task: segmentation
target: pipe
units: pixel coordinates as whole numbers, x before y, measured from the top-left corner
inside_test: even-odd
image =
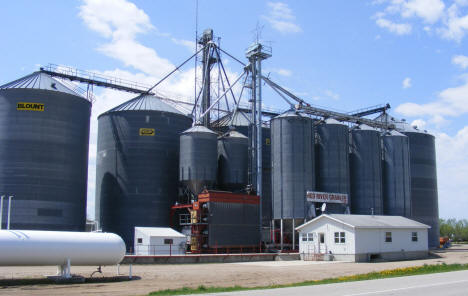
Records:
[[[280,219],[280,249],[283,250],[283,219]]]
[[[293,217],[292,222],[292,250],[295,250],[295,220]]]
[[[0,207],[0,230],[2,229],[3,217],[3,202],[5,195],[3,195],[1,196]]]
[[[8,231],[10,229],[10,225],[11,209],[11,200],[13,196],[9,196],[8,209],[7,227]]]

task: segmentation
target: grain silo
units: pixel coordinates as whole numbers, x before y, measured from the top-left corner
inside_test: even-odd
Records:
[[[217,179],[217,164],[218,154],[217,133],[201,125],[196,125],[182,132],[180,136],[180,151],[179,174],[179,180],[183,187],[189,190],[193,198],[196,198],[199,193],[206,189],[214,189]]]
[[[262,152],[262,189],[263,193],[261,198],[262,206],[262,218],[264,226],[269,226],[272,219],[272,196],[271,189],[272,191],[271,176],[271,132],[269,126],[265,125],[262,129],[262,139],[263,143]],[[251,136],[252,133],[250,129],[251,125],[249,120],[251,114],[240,111],[237,111],[233,116],[232,125],[238,133],[239,132],[247,137]],[[221,118],[217,121],[213,123],[215,129],[223,133],[229,131],[229,126],[231,122],[231,117],[228,115]]]
[[[314,138],[313,123],[312,119],[293,111],[289,111],[276,117],[271,120],[272,144],[272,163],[273,219],[279,221],[279,225],[274,226],[280,228],[282,238],[280,242],[289,241],[294,245],[295,241],[294,231],[294,227],[301,224],[305,218],[308,218],[309,209],[306,200],[306,191],[315,189],[314,148]]]
[[[240,133],[233,130],[219,137],[218,142],[218,188],[222,190],[231,191],[239,191],[245,189],[248,183],[248,160],[249,142],[247,137]]]
[[[181,132],[191,126],[191,119],[154,96],[146,95],[141,95],[102,114],[98,117],[98,133],[96,187],[96,216],[99,221],[103,231],[118,233],[124,240],[128,249],[134,246],[134,226],[163,227],[170,226],[170,208],[178,198],[178,187],[179,137]]]
[[[59,81],[44,73],[37,72],[0,87],[0,192],[7,195],[13,195],[11,214],[11,229],[84,231],[86,218],[87,174],[91,102],[73,91]],[[6,217],[6,206],[2,217]]]
[[[351,213],[368,215],[372,214],[379,215],[383,215],[382,182],[382,165],[380,132],[373,128],[362,124],[351,129],[351,144],[350,165]]]
[[[410,179],[410,163],[409,142],[408,137],[394,130],[383,133],[382,137],[383,153],[382,167],[383,173],[383,191],[384,213],[386,215],[404,216],[410,218],[411,216],[411,202]]]
[[[439,224],[438,201],[437,176],[436,167],[435,136],[408,126],[403,132],[409,138],[410,160],[411,182],[411,205],[412,219],[431,226],[429,230],[429,247],[435,248],[439,246]]]
[[[340,193],[347,194],[349,203],[350,186],[349,165],[349,129],[347,125],[332,118],[330,118],[316,126],[317,133],[316,158],[317,191],[323,192]],[[327,206],[327,213],[344,213],[349,204],[337,204],[329,203]]]

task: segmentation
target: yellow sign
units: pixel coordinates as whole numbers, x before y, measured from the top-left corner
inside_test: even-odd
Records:
[[[271,143],[271,139],[270,138],[266,138],[265,143],[267,144],[265,145],[270,145]]]
[[[41,111],[41,112],[45,110],[44,104],[40,103],[22,102],[18,102],[17,105],[17,110],[21,110],[22,111],[26,110],[31,111]]]
[[[139,133],[140,136],[154,136],[155,134],[155,129],[153,128],[140,128]]]

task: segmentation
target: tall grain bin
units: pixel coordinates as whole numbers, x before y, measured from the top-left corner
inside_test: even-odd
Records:
[[[217,157],[218,153],[217,134],[206,127],[197,125],[182,132],[180,136],[180,152],[179,175],[179,180],[184,187],[188,189],[192,194],[195,198],[204,188],[209,189],[213,189],[217,180]]]
[[[432,226],[429,230],[429,247],[439,247],[439,224],[437,179],[436,166],[435,136],[416,129],[408,127],[403,133],[409,138],[410,158],[411,182],[411,200],[412,218],[420,222]]]
[[[279,220],[280,224],[281,238],[281,245],[285,240],[291,242],[293,249],[295,244],[294,227],[303,222],[303,219],[308,217],[308,204],[306,201],[306,191],[315,189],[314,148],[314,138],[313,123],[312,119],[304,116],[293,111],[289,111],[278,116],[271,120],[272,142],[272,157],[273,219]]]
[[[178,187],[179,137],[181,132],[191,126],[191,119],[165,103],[156,97],[148,95],[141,95],[102,114],[98,117],[98,133],[96,187],[96,214],[103,231],[117,233],[123,238],[128,248],[134,246],[134,226],[161,227],[170,226],[170,208],[178,198]]]
[[[325,192],[338,193],[350,194],[349,158],[349,131],[348,126],[334,119],[330,118],[323,123],[316,126],[317,132],[316,168],[317,180],[317,191]],[[327,206],[327,212],[332,213],[344,213],[348,205],[330,203]]]
[[[85,230],[89,134],[91,102],[76,93],[57,80],[44,73],[37,72],[0,87],[0,193],[14,196],[11,211],[11,229],[19,229],[81,231]],[[3,227],[5,227],[7,210],[4,204]]]
[[[248,182],[248,154],[249,142],[247,137],[236,131],[231,131],[221,136],[218,140],[218,186],[220,190],[235,191],[245,189]]]
[[[410,163],[409,142],[408,137],[394,130],[383,134],[382,138],[383,150],[383,161],[382,165],[383,173],[383,190],[384,214],[387,215],[404,216],[410,218],[411,216],[411,202],[410,179]]]
[[[262,152],[262,189],[263,193],[261,198],[262,206],[262,214],[263,226],[269,226],[272,219],[272,215],[271,170],[271,132],[269,127],[266,124],[262,129],[262,141],[263,145]],[[239,111],[233,115],[234,117],[232,124],[236,131],[247,137],[251,136],[252,133],[250,129],[251,125],[249,119],[251,114]],[[226,116],[221,118],[215,123],[216,129],[222,132],[226,132],[229,131],[229,127],[231,116]]]
[[[362,124],[352,129],[351,134],[350,176],[351,186],[351,210],[352,214],[368,214],[383,215],[382,185],[382,174],[381,149],[380,132],[373,128]]]

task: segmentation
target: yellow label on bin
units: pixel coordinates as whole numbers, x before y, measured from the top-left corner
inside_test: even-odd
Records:
[[[22,102],[18,102],[17,105],[17,110],[24,111],[44,111],[45,107],[43,103]]]
[[[154,136],[155,134],[155,129],[153,128],[140,128],[139,133],[140,136]]]

